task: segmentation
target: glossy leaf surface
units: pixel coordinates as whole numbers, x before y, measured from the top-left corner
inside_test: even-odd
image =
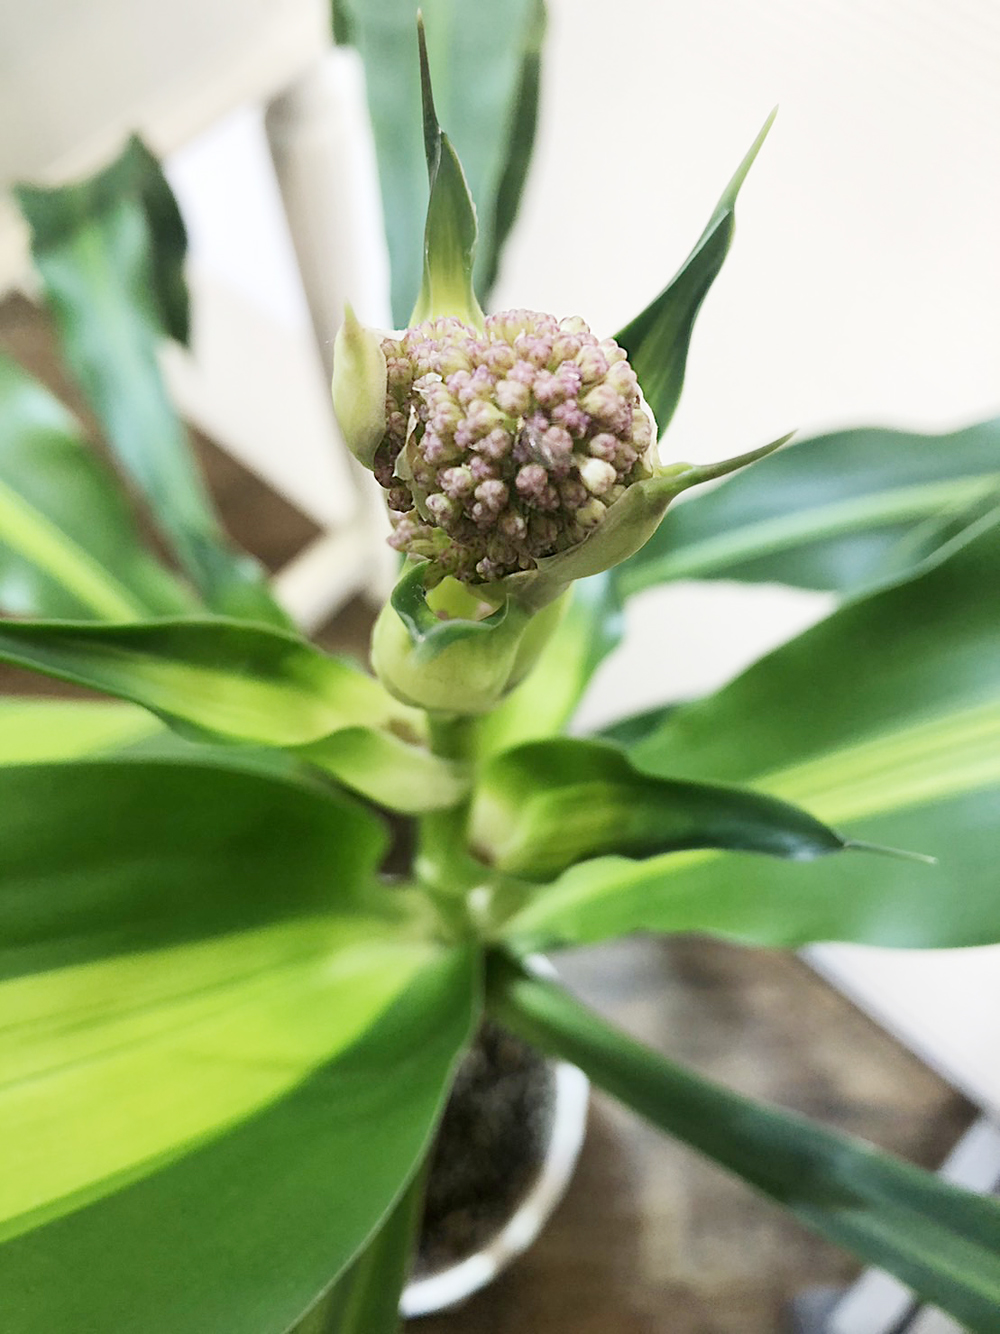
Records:
[[[0,1106],[6,1166],[0,1192],[0,1324],[13,1334],[95,1328],[122,1331],[285,1331],[366,1243],[407,1182],[430,1137],[451,1066],[474,1018],[472,961],[417,936],[402,916],[372,916],[370,885],[386,843],[380,823],[348,801],[303,785],[196,764],[90,762],[13,768],[0,773]]]
[[[342,1275],[332,1289],[290,1334],[396,1334],[401,1327],[400,1299],[409,1271],[423,1208],[422,1172],[418,1172],[404,1194],[364,1251]]]
[[[470,828],[478,854],[502,871],[532,879],[546,879],[582,860],[608,853],[637,857],[685,848],[712,847],[758,852],[798,860],[809,860],[846,847],[844,839],[800,809],[745,789],[648,777],[637,770],[617,746],[580,739],[555,738],[524,745],[493,759],[484,770],[473,801]]]
[[[181,335],[187,330],[181,271],[183,236],[169,189],[153,157],[135,139],[104,173],[82,184],[49,190],[20,186],[15,194],[32,231],[33,256],[43,281],[46,299],[55,317],[67,362],[97,415],[119,462],[146,500],[181,565],[213,609],[259,621],[287,625],[287,619],[277,607],[254,560],[230,547],[215,517],[182,426],[169,400],[157,360],[157,348],[165,335]]]
[[[870,1263],[886,1269],[978,1334],[991,1334],[1000,1304],[1000,1202],[964,1191],[866,1144],[770,1106],[758,1104],[711,1082],[636,1043],[553,985],[500,961],[493,976],[490,1007],[501,1022],[545,1051],[579,1065],[589,1077],[656,1125],[733,1172],[790,1211],[807,1226]]]
[[[160,731],[160,723],[146,711],[132,705],[105,702],[7,697],[0,700],[0,766],[79,758],[92,753],[131,745]]]
[[[396,703],[375,680],[341,661],[329,657],[297,637],[275,630],[220,619],[209,621],[165,621],[127,626],[100,626],[55,622],[0,622],[0,659],[137,703],[177,727],[208,738],[288,748],[309,748],[310,758],[341,781],[379,802],[405,801],[404,810],[424,810],[453,804],[462,792],[466,776],[458,767],[431,755],[419,745],[420,717]]]
[[[774,945],[796,945],[815,940],[847,940],[894,946],[959,946],[1000,941],[1000,903],[996,891],[997,828],[1000,823],[1000,528],[991,529],[918,578],[859,600],[766,657],[718,694],[668,712],[661,726],[629,749],[634,762],[648,774],[699,781],[743,783],[799,806],[857,839],[932,855],[936,866],[882,857],[824,859],[807,866],[730,854],[686,852],[635,863],[606,858],[569,870],[514,919],[508,930],[522,943],[584,942],[632,930],[703,931]]]
[[[233,845],[221,861],[201,858],[198,887],[224,907],[211,935],[186,942],[176,940],[169,891],[161,896],[159,929],[151,922],[140,858],[116,906],[119,937],[135,909],[137,934],[155,931],[142,953],[59,959],[59,941],[51,941],[43,970],[2,983],[4,1026],[0,1118],[13,1164],[3,1183],[0,1307],[5,1330],[225,1331],[284,1332],[363,1246],[409,1178],[430,1137],[452,1064],[473,1020],[473,981],[469,958],[393,933],[385,923],[343,910],[352,887],[348,869],[328,875],[344,847],[344,831],[310,864],[297,845],[279,895],[264,880],[243,841],[262,843],[254,824],[222,820]],[[280,804],[271,827],[279,841],[302,831],[282,827]],[[317,851],[317,830],[304,852]],[[236,794],[238,816],[250,815]]]
[[[661,435],[665,432],[680,399],[690,341],[697,314],[728,253],[735,227],[735,207],[737,194],[775,118],[772,112],[726,189],[698,242],[673,279],[651,303],[614,337],[626,351]]]
[[[925,435],[878,429],[843,431],[798,442],[709,492],[699,493],[671,510],[652,540],[616,572],[623,596],[675,578],[721,578],[763,582],[771,581],[848,593],[913,572],[942,545],[1000,502],[1000,419],[945,435]]]
[[[416,35],[416,12],[423,9],[438,114],[464,164],[472,197],[479,204],[480,243],[476,268],[476,289],[485,304],[502,235],[523,184],[524,162],[532,141],[525,120],[530,121],[532,86],[529,64],[537,33],[537,0],[510,0],[502,5],[485,5],[473,0],[387,0],[377,5],[348,0],[340,8],[349,16],[350,40],[356,44],[365,65],[368,98],[377,150],[392,271],[392,308],[395,325],[406,324],[420,287],[423,250],[423,223],[428,195],[421,143],[421,104]]]
[[[80,618],[127,619],[149,614],[176,614],[193,608],[195,599],[141,546],[130,512],[115,483],[88,448],[73,417],[46,389],[13,362],[0,354],[0,610],[9,614]]]
[[[0,976],[15,976],[104,959],[121,958],[282,921],[321,916],[328,908],[344,909],[368,882],[384,851],[386,838],[382,823],[349,800],[312,785],[190,761],[87,760],[76,763],[21,765],[0,769],[0,903]]]

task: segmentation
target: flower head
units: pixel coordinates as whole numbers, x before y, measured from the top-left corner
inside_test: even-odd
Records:
[[[481,332],[451,317],[433,319],[380,342],[385,361],[385,432],[374,452],[373,471],[386,492],[394,527],[391,544],[401,551],[432,560],[440,571],[468,583],[490,582],[536,567],[538,559],[556,555],[588,538],[631,484],[652,477],[653,422],[625,353],[612,338],[598,341],[584,321],[519,310],[489,316]]]
[[[423,30],[418,23],[424,132],[429,181],[423,280],[408,330],[387,335],[362,327],[349,309],[334,348],[333,401],[346,444],[383,487],[394,526],[390,544],[412,558],[373,628],[372,661],[379,678],[400,699],[432,710],[474,714],[491,709],[530,669],[556,625],[573,582],[610,569],[632,556],[651,538],[673,498],[685,489],[749,463],[783,442],[713,465],[661,464],[655,454],[656,422],[640,387],[637,370],[663,427],[677,405],[692,321],[728,247],[735,195],[767,127],[733,179],[701,241],[673,281],[617,337],[598,340],[585,322],[520,309],[484,317],[472,284],[477,218],[460,161],[436,117]]]

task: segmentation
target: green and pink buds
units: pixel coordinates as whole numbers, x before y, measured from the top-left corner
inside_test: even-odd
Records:
[[[426,563],[427,588],[448,576],[475,588],[492,605],[508,595],[527,606],[544,606],[573,581],[621,563],[648,541],[672,499],[685,488],[738,467],[777,445],[706,468],[657,462],[655,423],[624,352],[614,338],[596,339],[584,321],[519,310],[486,317],[480,330],[453,317],[438,317],[388,337],[362,328],[350,314],[335,345],[334,406],[348,445],[382,485],[393,525],[390,543],[401,552]]]
[[[334,348],[333,402],[347,445],[382,486],[393,525],[391,545],[411,559],[374,630],[372,663],[385,685],[403,701],[436,711],[472,714],[490,710],[527,672],[557,623],[570,584],[623,563],[649,540],[672,500],[683,490],[754,461],[781,443],[708,467],[659,463],[655,412],[665,426],[677,404],[692,322],[728,248],[736,193],[767,128],[744,160],[692,255],[672,282],[617,338],[597,339],[584,321],[517,309],[484,317],[472,285],[477,219],[460,161],[437,120],[422,29],[418,23],[424,132],[429,181],[422,284],[408,330],[387,334],[364,328],[349,311]]]
[[[370,464],[385,491],[394,527],[390,543],[402,552],[432,561],[439,571],[467,583],[491,583],[518,572],[536,569],[539,558],[552,557],[588,539],[629,485],[652,476],[653,424],[623,350],[610,338],[599,342],[583,321],[518,310],[489,316],[481,332],[453,318],[438,318],[380,342],[386,363],[385,433]]]

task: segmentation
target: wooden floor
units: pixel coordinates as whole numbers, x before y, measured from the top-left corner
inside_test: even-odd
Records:
[[[415,1322],[413,1334],[778,1334],[788,1300],[805,1286],[846,1282],[856,1270],[851,1259],[812,1236],[720,1170],[664,1139],[608,1099],[595,1094],[585,1148],[572,1188],[539,1243],[484,1293],[456,1312]],[[929,1166],[938,1164],[972,1117],[967,1104],[792,956],[694,939],[636,940],[559,957],[563,977],[591,1003],[651,1045],[740,1091],[799,1110]],[[197,442],[229,529],[273,569],[289,558],[312,534],[309,522],[202,439]],[[57,368],[44,325],[24,302],[9,301],[0,306],[0,347],[11,351],[80,408]],[[319,637],[325,645],[357,649],[363,644],[370,612],[357,604]],[[3,688],[37,691],[39,679],[8,673],[0,677]]]
[[[415,1334],[774,1334],[785,1328],[785,1303],[804,1286],[846,1283],[857,1270],[850,1258],[815,1237],[727,1174],[663,1137],[603,1095],[595,1095],[585,1149],[571,1190],[538,1244],[492,1287],[456,1312],[416,1323]],[[782,1104],[930,1166],[938,1163],[967,1124],[971,1114],[964,1102],[793,956],[695,939],[633,940],[557,958],[563,977],[592,1004],[652,1046],[741,1092]]]

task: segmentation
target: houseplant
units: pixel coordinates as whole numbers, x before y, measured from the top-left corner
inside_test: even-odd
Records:
[[[180,577],[143,550],[107,477],[83,451],[65,414],[15,366],[3,366],[2,536],[0,657],[124,701],[5,705],[0,844],[3,1184],[0,1301],[4,1330],[281,1331],[305,1318],[341,1331],[391,1329],[418,1206],[421,1168],[457,1059],[484,1013],[547,1051],[566,1056],[631,1106],[790,1208],[808,1225],[896,1273],[974,1330],[994,1329],[1000,1296],[1000,1209],[844,1137],[733,1095],[639,1047],[536,973],[532,952],[637,931],[706,931],[779,946],[834,938],[903,945],[978,944],[1000,937],[990,860],[996,848],[998,625],[991,599],[1000,553],[993,502],[999,470],[996,427],[960,433],[942,450],[881,433],[793,445],[659,522],[673,494],[718,472],[655,461],[646,403],[662,433],[679,396],[691,325],[729,246],[736,194],[758,140],[680,273],[619,336],[644,397],[612,347],[533,315],[482,322],[470,280],[476,225],[458,160],[436,121],[425,65],[424,125],[431,182],[424,283],[416,320],[459,317],[389,342],[349,320],[342,337],[334,393],[351,446],[397,493],[397,543],[412,554],[375,634],[376,678],[312,648],[288,625],[257,570],[223,541],[162,392],[153,355],[162,330],[184,332],[178,218],[152,162],[136,143],[111,173],[73,193],[22,192],[41,272],[72,362],[176,558]],[[558,736],[614,631],[623,596],[677,573],[775,578],[845,588],[849,602],[709,699],[624,723],[602,740]],[[388,837],[380,810],[416,823],[416,857],[401,884],[379,877]],[[462,425],[477,444],[497,429],[496,473],[466,483]],[[529,413],[496,385],[508,360],[529,362]],[[421,379],[433,358],[469,369],[469,381]],[[80,258],[105,265],[95,315]],[[555,416],[576,383],[576,373],[586,422]],[[871,850],[875,845],[936,855],[936,864]],[[588,448],[568,462],[555,428]],[[478,364],[487,392],[461,400]],[[386,417],[386,385],[401,420]]]

